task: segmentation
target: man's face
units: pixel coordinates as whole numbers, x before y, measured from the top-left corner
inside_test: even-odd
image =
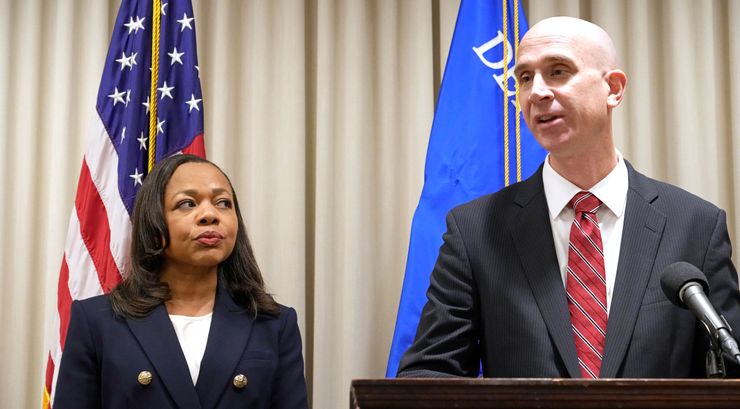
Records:
[[[610,131],[609,110],[607,99],[610,89],[605,77],[606,71],[598,59],[598,53],[591,49],[586,40],[559,34],[553,30],[551,34],[541,30],[525,37],[519,48],[515,73],[520,89],[519,97],[525,121],[539,143],[548,151],[555,155],[572,156],[583,154],[604,141]]]

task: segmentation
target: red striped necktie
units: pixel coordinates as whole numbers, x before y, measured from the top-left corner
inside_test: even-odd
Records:
[[[591,193],[582,191],[576,194],[568,205],[575,210],[575,217],[570,230],[566,286],[569,310],[582,377],[587,378],[597,378],[600,371],[604,347],[607,323],[606,281],[602,240],[596,213],[601,205],[601,201]]]

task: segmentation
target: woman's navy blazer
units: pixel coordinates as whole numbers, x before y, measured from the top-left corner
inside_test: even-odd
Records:
[[[259,314],[256,318],[235,302],[223,286],[218,287],[207,344],[196,385],[192,381],[186,361],[168,314],[163,303],[143,319],[125,319],[114,315],[107,295],[73,302],[70,321],[53,403],[54,409],[117,408],[179,408],[183,409],[230,408],[308,408],[301,342],[296,313],[292,308],[282,306],[278,315]],[[147,386],[139,382],[139,374],[144,371],[151,373],[151,381]]]

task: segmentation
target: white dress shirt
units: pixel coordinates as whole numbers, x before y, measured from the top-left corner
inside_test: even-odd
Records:
[[[604,203],[597,213],[598,223],[601,234],[603,247],[606,279],[607,313],[610,309],[620,251],[628,186],[628,172],[621,153],[617,150],[618,162],[614,169],[604,178],[588,190]],[[544,163],[543,172],[543,181],[555,248],[562,279],[565,286],[567,278],[568,245],[571,226],[575,217],[575,211],[567,205],[573,196],[583,190],[558,174],[550,165],[549,154]]]

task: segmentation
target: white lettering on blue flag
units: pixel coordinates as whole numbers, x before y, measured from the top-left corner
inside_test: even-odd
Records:
[[[510,42],[506,39],[506,49],[508,50],[505,63],[502,50],[502,58],[495,62],[489,61],[486,56],[487,52],[496,47],[504,48],[504,35],[502,31],[498,31],[496,36],[478,47],[472,47],[472,49],[478,57],[482,63],[493,70],[498,72],[491,75],[503,92],[505,90],[504,67],[507,66],[508,70],[506,74],[506,86],[515,88],[508,88],[508,96],[512,104],[515,104],[516,92],[513,69],[513,49]]]

